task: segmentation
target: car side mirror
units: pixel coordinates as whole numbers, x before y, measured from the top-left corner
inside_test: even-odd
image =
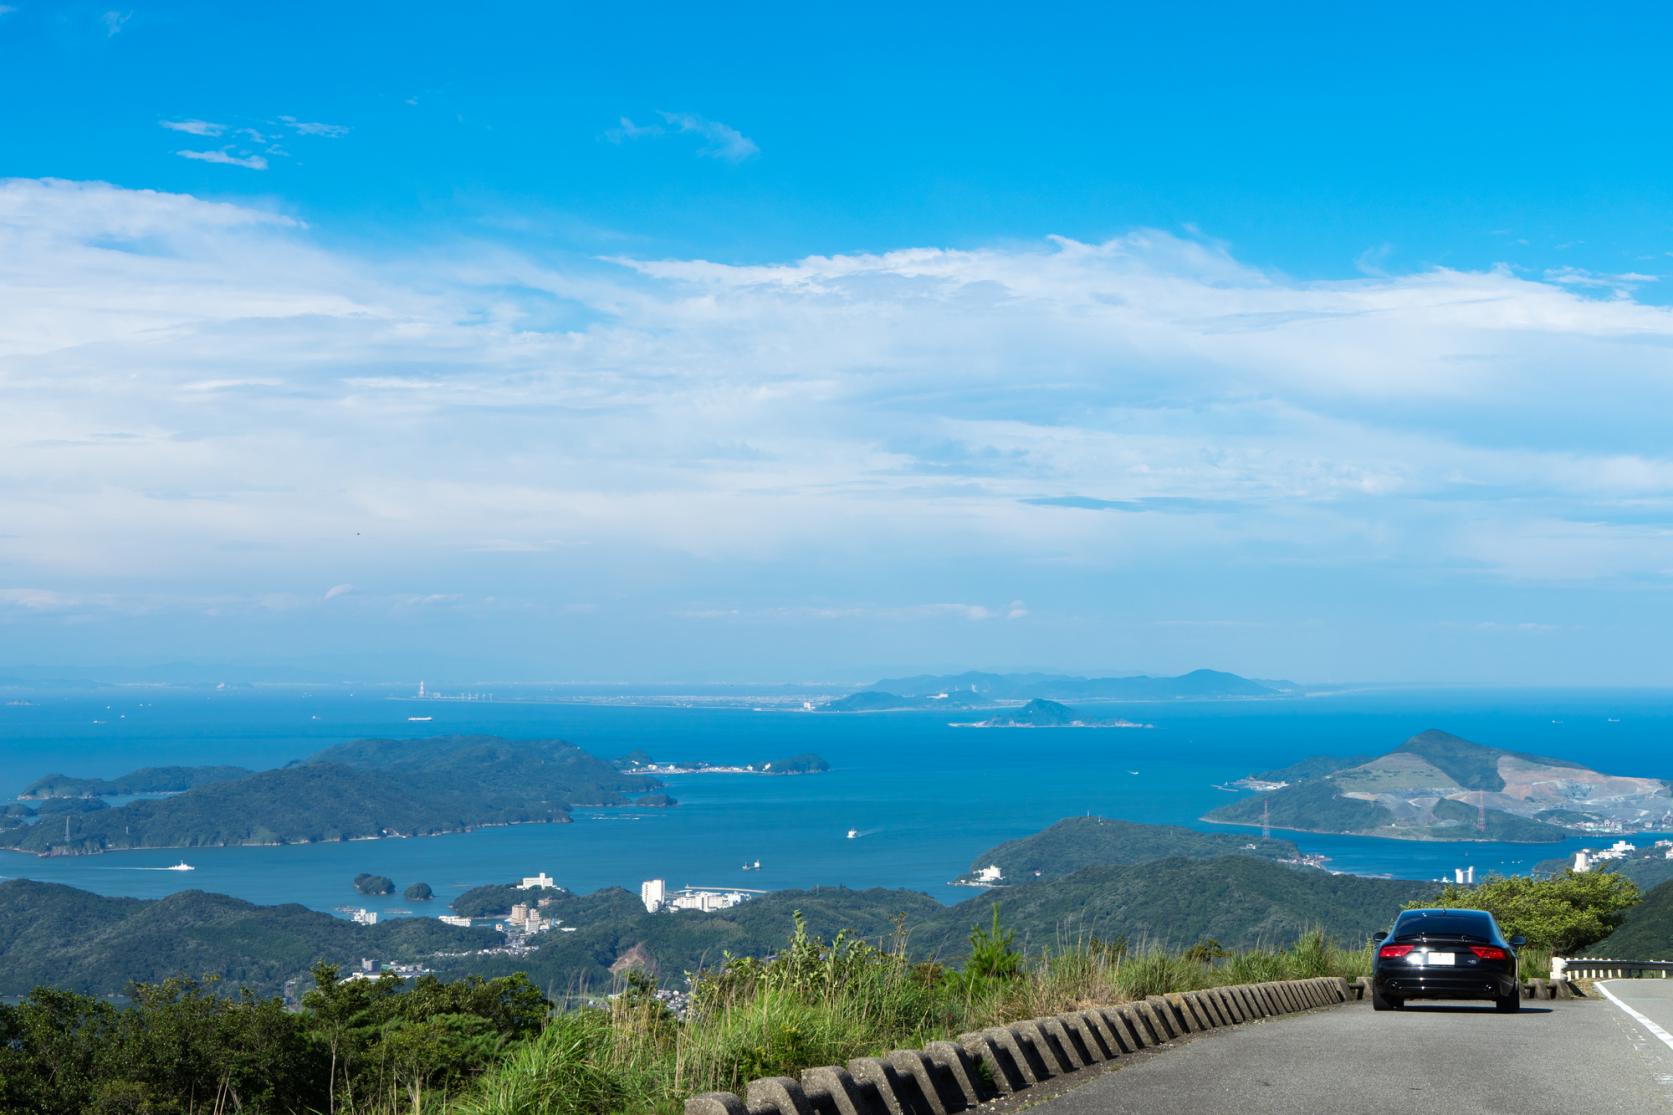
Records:
[[[1509,944],[1514,948],[1520,948],[1527,944],[1527,937],[1518,934],[1509,938]]]
[[[1377,941],[1383,940],[1390,936],[1392,931],[1390,930],[1384,930],[1376,932],[1372,935],[1373,939]]]

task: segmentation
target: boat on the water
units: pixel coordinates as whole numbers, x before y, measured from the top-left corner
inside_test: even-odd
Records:
[[[433,717],[429,716],[410,716],[406,719],[410,722],[429,722],[433,720]]]
[[[182,872],[195,870],[195,866],[188,864],[183,860],[177,864],[164,868],[164,870],[173,871],[178,871]]]
[[[852,828],[847,831],[846,838],[852,840],[858,838],[858,830]]]

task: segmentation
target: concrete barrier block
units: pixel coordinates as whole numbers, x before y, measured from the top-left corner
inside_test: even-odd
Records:
[[[1150,1045],[1156,1044],[1156,1039],[1150,1031],[1147,1023],[1131,1004],[1105,1009],[1100,1012],[1124,1047],[1123,1052],[1134,1053]]]
[[[1234,985],[1224,989],[1225,993],[1232,1001],[1240,1017],[1240,1021],[1247,1022],[1261,1017],[1261,1013],[1250,996],[1246,985]]]
[[[1554,993],[1554,998],[1564,1000],[1570,1000],[1576,997],[1573,986],[1565,979],[1551,981],[1552,988]]]
[[[1120,1041],[1100,1012],[1092,1010],[1076,1012],[1076,1019],[1097,1060],[1108,1061],[1121,1055],[1123,1051]]]
[[[1236,1025],[1247,1021],[1247,1016],[1232,990],[1228,988],[1222,987],[1214,990],[1212,994],[1215,1001],[1227,1017],[1229,1024]]]
[[[1027,1086],[1031,1086],[1049,1078],[1043,1064],[1034,1053],[1016,1034],[1012,1029],[1004,1027],[996,1027],[984,1032],[990,1035],[1012,1060],[1017,1070]]]
[[[998,1039],[990,1031],[961,1036],[958,1043],[979,1065],[984,1066],[993,1088],[1001,1095],[1009,1095],[1030,1085],[1019,1063]]]
[[[832,1066],[824,1066],[804,1070],[801,1075],[802,1087],[817,1115],[888,1115],[887,1109],[875,1092],[866,1093],[845,1068]]]
[[[1184,1010],[1192,1012],[1201,1029],[1207,1030],[1221,1027],[1223,1023],[1213,1011],[1211,1011],[1205,998],[1200,992],[1193,991],[1180,993],[1177,998]]]
[[[1188,994],[1186,998],[1195,1005],[1198,1010],[1213,1028],[1222,1028],[1230,1024],[1230,1019],[1224,1015],[1219,1003],[1212,991],[1197,991]]]
[[[902,1106],[908,1110],[916,1110],[925,1115],[945,1115],[962,1110],[962,1098],[950,1096],[937,1068],[927,1054],[918,1050],[897,1050],[891,1052],[886,1059],[895,1069],[899,1077]]]
[[[698,1095],[686,1100],[684,1108],[685,1115],[748,1115],[748,1109],[743,1099],[733,1093],[723,1092],[713,1092]]]
[[[976,1106],[988,1099],[991,1091],[982,1087],[981,1080],[974,1061],[962,1046],[944,1041],[927,1043],[925,1053],[936,1063],[958,1095],[961,1110]]]
[[[865,1057],[852,1059],[847,1063],[847,1069],[863,1093],[875,1091],[875,1101],[867,1094],[866,1099],[868,1103],[877,1102],[891,1115],[923,1115],[916,1105],[910,1102],[910,1093],[903,1097],[904,1086],[897,1071],[890,1063],[878,1058]]]
[[[1092,1061],[1076,1040],[1076,1036],[1061,1016],[1051,1016],[1038,1020],[1041,1028],[1058,1053],[1060,1063],[1064,1064],[1066,1071],[1074,1071],[1087,1066]]]
[[[1344,977],[1332,977],[1332,986],[1338,1002],[1348,1002],[1351,997],[1348,980]]]
[[[1152,994],[1141,1003],[1134,1003],[1134,1008],[1142,1013],[1146,1022],[1156,1037],[1156,1045],[1191,1033],[1168,1001],[1157,994]]]
[[[1281,1005],[1267,985],[1262,984],[1249,985],[1249,991],[1260,1005],[1265,1016],[1270,1017],[1283,1013]]]
[[[1161,1026],[1159,1034],[1164,1041],[1180,1038],[1203,1028],[1191,1011],[1186,1010],[1182,999],[1164,994],[1145,994],[1144,1002],[1156,1020],[1156,1025]]]
[[[1252,985],[1240,985],[1239,992],[1244,998],[1254,1018],[1265,1018],[1270,1012],[1267,1006],[1261,999],[1257,993],[1257,989]]]
[[[1063,1060],[1038,1020],[1031,1019],[1016,1023],[1010,1027],[1025,1047],[1032,1047],[1037,1060],[1036,1068],[1042,1072],[1044,1078],[1059,1076],[1069,1071],[1071,1067]]]
[[[770,1077],[749,1082],[746,1089],[745,1104],[751,1115],[815,1115],[798,1079],[787,1077]]]

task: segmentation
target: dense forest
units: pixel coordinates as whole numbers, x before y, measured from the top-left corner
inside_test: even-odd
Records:
[[[660,787],[652,778],[625,772],[562,741],[508,741],[491,737],[445,737],[427,740],[365,740],[334,746],[283,768],[232,778],[216,777],[172,796],[143,800],[70,818],[68,825],[36,823],[0,828],[0,847],[42,854],[77,854],[126,849],[321,842],[390,835],[432,835],[489,825],[566,822],[573,805],[621,804]]]

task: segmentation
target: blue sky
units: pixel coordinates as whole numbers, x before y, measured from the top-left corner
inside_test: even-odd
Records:
[[[1673,399],[1673,163],[1662,8],[1412,5],[1354,12],[1337,5],[783,6],[79,4],[0,2],[0,668],[202,662],[255,673],[272,664],[353,675],[622,679],[857,679],[904,669],[973,667],[1172,672],[1202,665],[1308,680],[1673,684],[1663,633],[1673,615],[1673,464],[1665,428]]]

